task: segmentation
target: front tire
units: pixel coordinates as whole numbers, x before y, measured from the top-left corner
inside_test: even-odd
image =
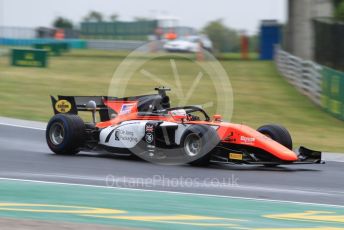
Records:
[[[256,130],[263,134],[277,142],[291,150],[292,150],[293,145],[291,136],[289,132],[285,127],[275,124],[269,124],[260,127]]]
[[[54,153],[61,155],[73,155],[79,152],[80,147],[82,146],[85,140],[85,125],[83,121],[80,117],[76,115],[66,114],[57,114],[51,118],[47,126],[46,133],[46,140],[49,147]]]
[[[207,166],[210,162],[211,152],[216,146],[219,142],[218,136],[216,132],[213,128],[203,125],[191,125],[185,132],[182,138],[181,146],[183,153],[186,158],[190,159],[189,164],[195,166]]]
[[[269,124],[260,127],[256,130],[263,134],[277,142],[291,150],[292,150],[293,145],[291,136],[288,130],[284,127],[280,125],[274,124]],[[265,167],[273,168],[279,165],[280,164],[264,164]]]

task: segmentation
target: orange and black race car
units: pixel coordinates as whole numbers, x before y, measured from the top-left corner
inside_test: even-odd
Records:
[[[46,131],[46,138],[48,146],[54,153],[68,155],[77,153],[81,151],[106,151],[121,155],[136,155],[146,160],[166,164],[189,163],[195,165],[205,165],[211,162],[242,164],[258,164],[274,166],[282,164],[311,163],[322,163],[321,152],[300,147],[295,153],[292,149],[292,139],[287,129],[279,125],[273,124],[264,125],[256,130],[244,125],[224,122],[220,115],[214,115],[211,119],[202,108],[195,106],[171,107],[169,98],[166,93],[170,88],[156,88],[157,94],[121,98],[102,96],[60,96],[56,99],[51,97],[55,114],[49,121]],[[93,116],[93,121],[87,124],[77,115],[81,111],[91,111]]]

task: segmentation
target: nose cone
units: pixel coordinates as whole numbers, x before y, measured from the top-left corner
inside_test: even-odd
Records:
[[[298,159],[297,154],[295,153],[291,150],[281,144],[277,142],[257,131],[251,128],[246,126],[245,128],[241,128],[241,131],[245,132],[245,135],[248,137],[254,138],[255,141],[254,146],[264,150],[269,153],[281,160],[284,161],[297,161]]]
[[[291,150],[287,148],[281,144],[265,136],[260,136],[257,140],[260,147],[261,148],[265,150],[281,160],[286,161],[294,161],[298,160],[297,154]]]

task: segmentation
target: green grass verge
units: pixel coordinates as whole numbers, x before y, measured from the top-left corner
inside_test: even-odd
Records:
[[[234,97],[234,112],[232,122],[243,123],[255,127],[268,123],[279,123],[287,127],[293,135],[295,145],[303,145],[326,151],[332,151],[343,152],[342,140],[344,139],[344,122],[334,118],[310,102],[305,96],[301,95],[278,74],[272,62],[254,61],[244,61],[235,60],[231,61],[220,61],[230,78],[233,87]],[[14,67],[9,66],[9,56],[0,56],[0,116],[4,116],[35,120],[47,121],[52,115],[49,95],[63,94],[68,95],[107,95],[110,81],[116,68],[121,62],[126,53],[116,53],[103,51],[77,50],[59,57],[53,57],[49,59],[49,67],[45,69],[36,68]],[[193,83],[198,70],[193,63],[183,60],[176,60],[184,91]],[[156,83],[150,81],[137,70],[129,82],[130,87],[127,91],[128,95],[135,95],[152,88]],[[170,68],[170,60],[151,60],[145,64],[144,69],[156,75],[173,84],[172,74],[166,74],[166,70]],[[201,83],[197,89],[197,93],[190,99],[190,104],[199,104],[214,97],[214,92],[209,81],[209,76],[204,76]],[[214,108],[209,108],[210,113],[214,112]]]

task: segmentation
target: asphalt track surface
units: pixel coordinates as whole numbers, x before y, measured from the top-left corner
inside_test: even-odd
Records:
[[[110,154],[88,153],[82,153],[75,156],[62,156],[54,155],[48,148],[45,141],[44,124],[25,122],[18,122],[14,125],[7,125],[8,121],[0,120],[0,178],[7,178],[92,185],[126,187],[136,189],[155,190],[239,197],[313,203],[318,203],[338,205],[344,205],[344,162],[329,161],[321,165],[293,165],[274,168],[269,168],[261,166],[213,165],[206,168],[199,168],[186,165],[182,166],[169,166],[157,165],[139,160],[116,157]]]

